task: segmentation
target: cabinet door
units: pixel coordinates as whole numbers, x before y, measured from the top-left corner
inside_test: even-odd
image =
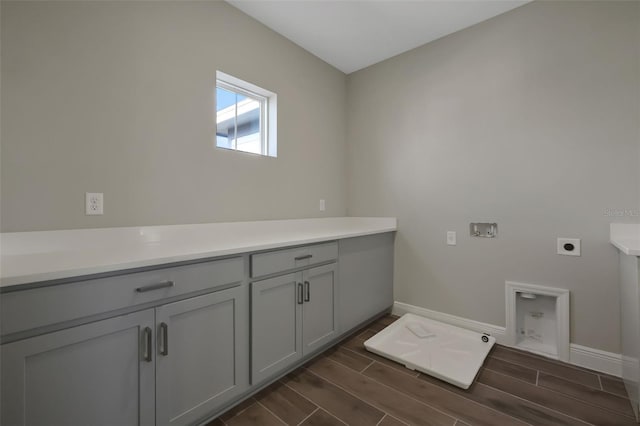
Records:
[[[343,332],[348,332],[393,305],[393,276],[394,254],[394,233],[389,233],[344,239],[339,241],[339,271],[338,275],[340,290],[339,314],[341,327]]]
[[[2,363],[1,369],[2,425],[153,425],[155,421],[153,330],[154,310],[147,310],[130,314],[2,345],[1,349]]]
[[[251,295],[252,299],[252,316],[251,320],[252,328],[252,384],[257,383],[302,358],[301,308],[302,298],[302,283],[296,278],[302,278],[300,273],[281,276],[252,283]]]
[[[337,301],[336,264],[331,264],[310,269],[303,272],[304,295],[303,316],[303,354],[307,355],[336,337],[339,332],[338,326]]]
[[[156,366],[157,425],[176,425],[191,424],[214,411],[219,407],[248,388],[248,310],[247,306],[248,292],[247,286],[241,286],[169,304],[156,308],[157,356]]]

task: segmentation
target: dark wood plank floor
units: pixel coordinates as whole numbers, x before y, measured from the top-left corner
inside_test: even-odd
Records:
[[[276,425],[458,425],[637,425],[621,379],[497,345],[487,358],[474,384],[466,391],[426,375],[409,370],[400,365],[366,351],[362,342],[398,318],[390,315],[378,320],[340,344],[236,407],[212,422],[207,426]]]

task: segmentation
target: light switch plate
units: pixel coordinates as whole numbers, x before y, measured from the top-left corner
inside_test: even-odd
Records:
[[[457,241],[456,240],[456,232],[454,231],[448,231],[447,234],[447,245],[452,245],[452,246],[456,245]]]

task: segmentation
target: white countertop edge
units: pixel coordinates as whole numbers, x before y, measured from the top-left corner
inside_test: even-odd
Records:
[[[631,248],[629,242],[625,243],[624,241],[620,240],[610,240],[610,243],[620,250],[623,254],[627,255],[636,256],[640,256],[640,248]]]
[[[134,260],[130,262],[121,262],[103,265],[96,265],[60,270],[0,277],[0,288],[6,289],[13,286],[99,274],[131,269],[149,267],[179,262],[235,255],[250,252],[281,248],[291,246],[309,244],[383,233],[397,231],[397,218],[369,218],[376,220],[389,219],[388,224],[384,226],[377,226],[373,229],[361,230],[351,232],[342,230],[334,233],[330,232],[317,237],[287,238],[269,243],[257,244],[248,244],[237,246],[233,246],[227,249],[220,249],[205,251],[190,252],[176,255]]]
[[[613,245],[626,255],[635,256],[640,256],[640,224],[618,223],[610,223],[610,243]]]

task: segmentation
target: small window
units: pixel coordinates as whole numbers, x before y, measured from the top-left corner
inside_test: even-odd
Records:
[[[216,75],[216,147],[274,157],[277,157],[276,130],[276,95],[273,93],[254,85],[218,71]]]

